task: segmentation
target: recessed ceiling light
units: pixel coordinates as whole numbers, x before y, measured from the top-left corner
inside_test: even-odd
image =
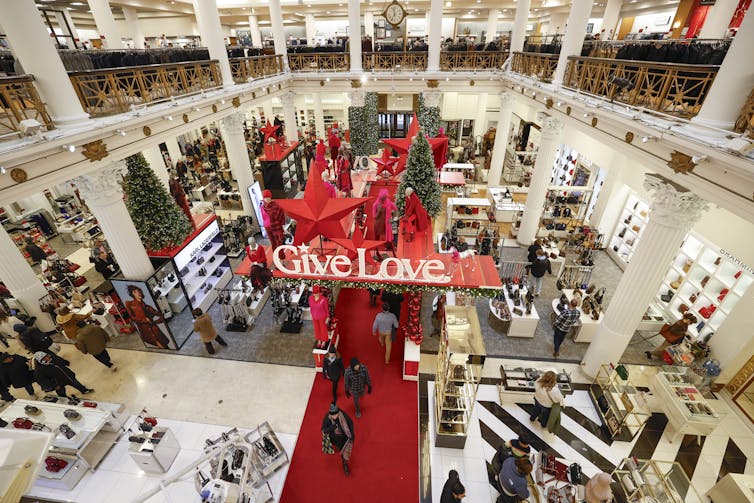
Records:
[[[0,166],[0,174],[1,174],[5,175],[7,170],[5,166]]]
[[[445,6],[446,7],[451,7],[452,3],[451,1],[446,1]]]
[[[76,148],[76,146],[72,144],[65,144],[67,145],[62,145],[62,149],[72,153],[75,152]]]
[[[81,2],[72,2],[71,5],[76,6],[82,6],[86,5],[85,3]]]
[[[121,129],[117,129],[115,133],[125,137],[127,133],[123,130]]]
[[[167,116],[163,116],[163,119],[170,121],[174,120],[172,115],[165,115]]]

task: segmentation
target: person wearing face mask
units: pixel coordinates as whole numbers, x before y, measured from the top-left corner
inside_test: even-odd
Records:
[[[530,277],[529,290],[534,293],[535,296],[539,296],[541,292],[542,284],[545,273],[552,274],[551,265],[549,260],[543,250],[540,249],[536,251],[536,258],[530,266]]]
[[[332,383],[333,404],[337,402],[337,392],[339,380],[345,371],[341,356],[337,351],[334,345],[331,345],[324,359],[322,373],[325,380],[330,380]]]

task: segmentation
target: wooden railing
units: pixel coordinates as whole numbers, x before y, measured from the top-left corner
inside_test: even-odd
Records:
[[[496,70],[500,69],[508,56],[508,52],[496,51],[442,51],[440,57],[440,68],[443,70]]]
[[[425,70],[427,66],[427,52],[389,52],[368,52],[362,54],[362,64],[364,70],[389,71],[402,71]]]
[[[237,83],[242,83],[259,78],[280,74],[284,72],[283,56],[279,55],[267,55],[263,56],[259,56],[235,58],[229,58],[233,80]]]
[[[321,53],[288,53],[288,58],[290,70],[296,72],[338,72],[350,70],[350,62],[349,53],[345,52],[325,52]]]
[[[69,77],[85,111],[93,116],[111,115],[128,111],[131,105],[146,103],[222,86],[222,82],[216,59],[190,62],[115,68],[80,72],[69,72]]]
[[[564,82],[565,87],[607,97],[612,100],[682,117],[690,117],[697,114],[718,72],[719,66],[711,65],[687,65],[668,63],[581,57],[569,57]],[[624,86],[618,86],[615,79]]]
[[[33,84],[34,77],[30,74],[14,77],[0,77],[0,103],[1,109],[0,114],[0,138],[15,133],[21,133],[19,123],[26,119],[34,119],[49,129],[53,129],[53,125],[49,115]]]
[[[511,70],[517,73],[530,76],[537,76],[542,82],[551,82],[558,60],[558,55],[542,53],[537,53],[515,52],[511,64]]]

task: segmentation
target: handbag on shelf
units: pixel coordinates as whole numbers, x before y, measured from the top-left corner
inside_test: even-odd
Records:
[[[666,302],[670,302],[673,296],[673,294],[672,290],[668,289],[667,293],[661,295],[660,297],[662,301]]]
[[[682,269],[684,273],[688,273],[688,272],[693,264],[694,263],[690,260],[686,260],[686,261],[683,266]]]
[[[702,279],[701,283],[700,283],[702,288],[704,288],[708,282],[710,278],[709,274]]]
[[[681,276],[677,276],[679,277],[674,281],[670,283],[670,287],[674,290],[677,290],[679,287],[682,281],[682,277]]]
[[[632,219],[632,215],[629,215],[624,221],[625,224],[629,224],[630,223]]]
[[[689,312],[689,306],[684,303],[683,303],[679,305],[678,310],[682,314],[687,312],[688,310]]]
[[[636,225],[633,225],[632,228],[633,231],[637,233],[640,231],[640,226]]]
[[[624,381],[628,379],[629,375],[628,369],[623,364],[619,364],[615,369],[617,375]]]

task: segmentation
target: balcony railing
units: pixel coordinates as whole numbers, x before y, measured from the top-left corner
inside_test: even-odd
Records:
[[[362,64],[364,70],[387,71],[411,71],[426,70],[427,64],[427,52],[389,52],[368,52],[362,54]]]
[[[34,119],[46,126],[47,129],[53,129],[53,125],[44,105],[33,84],[34,77],[30,75],[24,75],[15,77],[0,77],[0,106],[2,106],[0,118],[0,138],[15,133],[21,133],[19,124],[23,119]]]
[[[216,59],[190,62],[115,68],[99,70],[69,73],[70,79],[85,111],[93,116],[111,115],[128,111],[132,105],[148,103],[217,87],[222,84]]]
[[[443,70],[495,70],[500,69],[508,56],[508,52],[496,51],[442,51],[440,58],[440,68]]]
[[[279,74],[284,72],[283,56],[279,55],[267,55],[261,56],[234,58],[229,58],[230,65],[233,78],[236,83],[243,83],[255,79]]]
[[[511,70],[517,73],[530,76],[537,76],[542,82],[551,82],[558,60],[558,55],[539,53],[515,52],[511,64]]]
[[[350,60],[349,53],[345,52],[324,52],[320,53],[291,53],[287,54],[290,70],[296,72],[340,72],[349,71],[350,67]]]
[[[569,57],[564,82],[565,87],[579,90],[592,94],[604,96],[612,100],[682,117],[689,117],[697,114],[718,72],[719,66],[713,65],[687,65],[668,63],[581,57]],[[624,86],[618,87],[615,79]]]

